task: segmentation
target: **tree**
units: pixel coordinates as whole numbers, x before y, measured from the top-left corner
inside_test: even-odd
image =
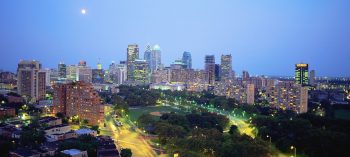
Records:
[[[121,157],[131,157],[132,156],[132,152],[131,149],[127,148],[125,148],[121,150]]]
[[[95,125],[91,127],[91,129],[96,131],[98,135],[100,132],[100,130],[98,125]]]
[[[64,114],[60,112],[58,112],[57,114],[56,112],[56,117],[63,119],[64,118]]]
[[[235,125],[231,125],[229,132],[229,134],[234,135],[235,135],[239,134],[238,127]]]

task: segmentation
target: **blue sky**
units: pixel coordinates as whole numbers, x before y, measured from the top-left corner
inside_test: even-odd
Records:
[[[41,61],[44,67],[56,67],[59,61],[63,61],[68,64],[77,64],[79,60],[86,60],[89,65],[94,67],[100,58],[105,69],[112,61],[126,60],[126,49],[128,44],[135,43],[139,44],[142,58],[147,43],[159,44],[162,49],[162,61],[167,65],[181,57],[184,50],[192,53],[194,68],[204,68],[204,54],[214,54],[218,63],[222,54],[233,54],[233,69],[239,74],[243,70],[247,70],[252,74],[279,75],[293,75],[295,62],[305,62],[310,64],[310,68],[316,70],[317,75],[340,76],[350,76],[350,1],[346,0],[242,0],[124,0],[98,0],[93,1],[85,0],[37,0],[33,1],[11,0],[9,1],[0,1],[0,50],[1,56],[0,69],[15,71],[19,59],[35,59]],[[87,9],[87,14],[83,15],[79,12],[83,8]]]

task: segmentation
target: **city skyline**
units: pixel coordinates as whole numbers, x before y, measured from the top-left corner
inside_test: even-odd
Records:
[[[28,2],[11,1],[0,5],[1,21],[0,30],[2,43],[0,49],[7,59],[2,61],[1,69],[15,72],[16,63],[21,59],[28,60],[34,59],[40,61],[44,67],[55,68],[60,61],[70,64],[75,64],[80,60],[86,60],[89,65],[96,65],[100,58],[104,68],[107,68],[112,61],[126,60],[126,48],[128,44],[138,43],[141,57],[148,43],[159,44],[162,49],[162,62],[167,65],[182,57],[184,51],[191,52],[193,60],[193,69],[204,69],[204,55],[214,54],[217,60],[223,54],[232,54],[232,67],[238,74],[245,70],[249,71],[251,75],[293,76],[294,70],[293,65],[301,62],[308,63],[311,69],[315,69],[318,76],[350,76],[350,71],[347,70],[350,47],[348,43],[350,35],[349,27],[350,23],[347,19],[350,12],[346,9],[350,2],[342,1],[335,3],[324,1],[310,1],[306,3],[302,1],[284,2],[271,1],[250,3],[233,1],[211,2],[206,1],[201,3],[180,1],[166,3],[161,1],[146,2],[142,1],[114,2],[67,1],[53,2],[41,1],[40,5]],[[127,6],[133,6],[137,12],[130,10]]]

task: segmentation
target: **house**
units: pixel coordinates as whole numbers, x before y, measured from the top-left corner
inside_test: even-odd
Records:
[[[39,119],[39,123],[43,125],[43,124],[49,126],[53,126],[60,125],[62,124],[62,120],[63,119],[50,116],[46,116],[48,117],[43,117]]]
[[[84,129],[80,129],[75,131],[78,136],[85,135],[89,135],[96,136],[97,135],[97,131],[86,128],[82,128]]]

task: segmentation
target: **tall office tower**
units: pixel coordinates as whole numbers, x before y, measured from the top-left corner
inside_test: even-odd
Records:
[[[59,73],[58,69],[50,69],[50,84],[55,83],[61,80],[61,79],[65,79],[66,78],[61,78],[59,77]]]
[[[45,86],[51,86],[51,80],[50,82],[51,78],[50,79],[51,75],[51,70],[47,68],[45,69],[41,69],[40,71],[45,73]]]
[[[93,82],[92,81],[92,69],[90,67],[86,66],[86,62],[84,61],[80,61],[77,67],[77,81],[83,81],[89,83]]]
[[[242,80],[244,81],[248,81],[250,77],[250,76],[248,71],[243,71],[242,74]]]
[[[206,76],[206,80],[210,85],[214,85],[215,81],[215,56],[213,55],[206,55],[205,58],[205,68]]]
[[[255,100],[255,89],[254,84],[247,84],[246,91],[247,99],[246,103],[247,101],[247,104],[251,105],[254,104]]]
[[[146,60],[149,65],[152,65],[151,60],[152,62],[152,49],[150,45],[147,45],[146,47],[146,51],[144,53],[144,60]]]
[[[316,77],[315,70],[311,70],[310,72],[310,76],[309,81],[310,79],[310,85],[314,86],[316,83]]]
[[[35,101],[45,98],[46,90],[46,73],[42,71],[41,70],[41,64],[37,61],[33,61],[23,60],[19,62],[17,70],[17,77],[18,81],[17,84],[18,92],[20,95],[28,97],[30,101],[34,102]]]
[[[151,53],[152,55],[151,60],[153,60],[152,63],[151,71],[153,72],[155,70],[160,70],[162,68],[161,57],[161,49],[159,45],[157,44],[155,45],[154,45],[152,49],[152,53]]]
[[[296,64],[295,67],[295,83],[304,86],[309,84],[308,68],[308,64],[300,63],[301,64]]]
[[[71,81],[78,81],[79,77],[78,76],[78,66],[74,65],[69,65],[68,67],[67,65],[66,72],[66,78]]]
[[[144,60],[146,60],[149,66],[151,72],[162,69],[161,58],[161,50],[159,45],[154,45],[152,48],[148,45],[146,48],[146,50],[144,56]]]
[[[146,60],[140,60],[138,59],[134,61],[133,68],[132,67],[133,71],[134,83],[143,85],[146,84],[150,83],[150,71],[149,66]]]
[[[221,78],[224,80],[231,79],[233,78],[232,69],[232,58],[231,54],[229,55],[221,55]]]
[[[127,76],[127,69],[126,64],[120,64],[116,65],[116,79],[115,83],[119,84],[123,84],[126,80]]]
[[[134,67],[134,63],[136,59],[139,59],[139,49],[137,44],[131,44],[133,45],[128,45],[127,52],[127,80],[129,81],[133,81],[134,79],[134,75],[133,77],[134,72],[133,65]]]
[[[222,77],[221,68],[220,64],[215,64],[215,81],[220,81]]]
[[[59,78],[66,78],[66,64],[65,64],[61,62],[58,64],[58,68]]]
[[[91,83],[82,82],[82,81],[66,84],[58,84],[54,86],[54,91],[53,106],[54,104],[53,112],[56,113],[60,112],[66,114],[64,115],[68,117],[77,116],[81,120],[87,119],[90,125],[97,125],[103,121],[104,115],[104,107],[101,103],[101,99],[96,91],[94,91]]]
[[[192,62],[191,53],[189,52],[185,52],[187,51],[183,52],[182,61],[183,62],[186,69],[192,69]]]

